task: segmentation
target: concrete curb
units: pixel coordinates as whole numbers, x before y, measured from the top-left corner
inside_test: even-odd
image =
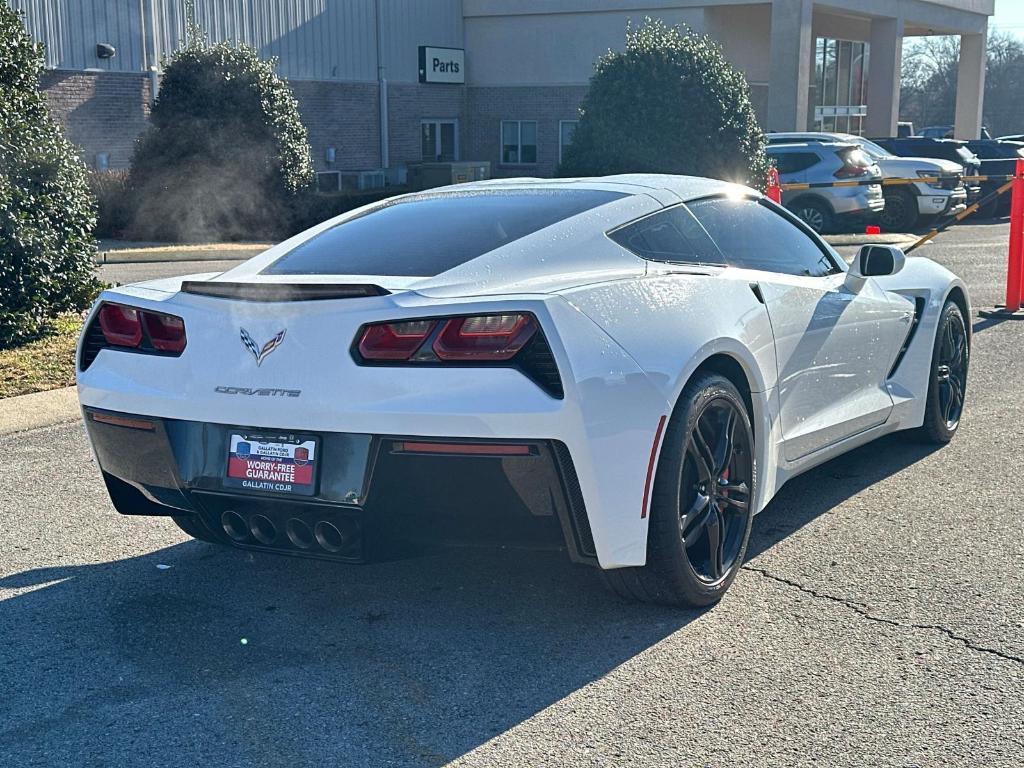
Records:
[[[247,243],[245,244],[220,244],[171,246],[132,248],[122,248],[100,251],[95,258],[96,264],[147,263],[246,260],[261,253],[270,248],[272,244]]]
[[[80,408],[75,386],[0,399],[0,436],[76,421],[80,418]]]
[[[850,246],[870,244],[903,246],[916,242],[919,238],[911,234],[895,233],[885,233],[877,235],[856,234],[830,235],[824,238],[828,243],[834,246]]]

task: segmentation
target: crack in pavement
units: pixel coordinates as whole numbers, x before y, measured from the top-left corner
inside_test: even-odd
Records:
[[[831,601],[845,606],[867,620],[899,628],[932,631],[938,632],[976,652],[992,655],[1004,660],[1024,665],[1024,658],[997,649],[979,645],[968,638],[957,634],[943,625],[929,624],[905,623],[897,620],[876,616],[869,612],[867,604],[850,599],[831,595],[803,585],[795,581],[772,573],[765,569],[743,564],[742,569],[759,574],[766,579],[792,587],[815,598]]]

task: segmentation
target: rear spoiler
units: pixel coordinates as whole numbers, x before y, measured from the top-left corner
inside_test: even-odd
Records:
[[[202,281],[183,281],[180,292],[208,297],[263,302],[277,302],[342,299],[388,295],[390,292],[379,286],[371,284],[329,284],[307,283],[290,284],[280,283],[258,283]]]

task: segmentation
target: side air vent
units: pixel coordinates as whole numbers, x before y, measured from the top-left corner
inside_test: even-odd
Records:
[[[564,396],[563,387],[556,362],[549,345],[543,333],[537,333],[531,341],[520,352],[513,360],[520,370],[551,396],[561,400]]]
[[[94,361],[101,350],[107,346],[107,343],[99,323],[94,319],[90,324],[86,330],[82,341],[80,353],[79,364],[80,370],[86,371]]]
[[[916,334],[925,308],[926,302],[925,297],[914,297],[915,306],[914,311],[914,315],[911,327],[891,369],[888,374],[887,379],[890,379],[894,376],[903,360]]]
[[[386,295],[390,292],[380,286],[369,284],[317,284],[245,283],[207,281],[183,281],[181,292],[209,297],[260,302],[280,302],[358,298]]]

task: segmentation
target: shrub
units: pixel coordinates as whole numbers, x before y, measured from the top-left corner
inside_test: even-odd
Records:
[[[95,223],[94,202],[87,186],[86,169],[73,148],[50,117],[37,83],[43,65],[42,48],[27,35],[19,14],[0,3],[0,131],[0,347],[12,346],[39,334],[48,321],[65,312],[80,310],[88,305],[100,286],[94,275],[95,242],[91,234]]]
[[[566,149],[559,176],[579,176],[645,172],[706,176],[763,187],[769,166],[765,151],[765,140],[749,98],[749,87],[743,75],[726,61],[718,45],[711,38],[647,18],[638,29],[627,28],[624,52],[610,52],[599,60],[580,110],[580,118],[571,143]]]
[[[287,235],[296,234],[332,218],[365,205],[383,200],[392,196],[409,192],[407,188],[390,187],[385,189],[356,192],[319,192],[307,190],[295,196],[291,224]]]
[[[191,42],[166,63],[159,96],[151,111],[151,126],[139,142],[133,158],[130,182],[134,199],[139,201],[132,227],[134,237],[179,241],[217,239],[256,239],[276,236],[286,229],[290,199],[313,181],[313,171],[306,129],[301,122],[296,101],[287,83],[274,72],[275,62],[261,60],[252,47],[224,43],[208,46],[193,29]]]
[[[114,238],[121,237],[131,224],[133,206],[128,184],[128,172],[123,170],[113,170],[109,171],[92,171],[88,178],[90,189],[97,202],[97,222],[94,233],[97,238]]]

